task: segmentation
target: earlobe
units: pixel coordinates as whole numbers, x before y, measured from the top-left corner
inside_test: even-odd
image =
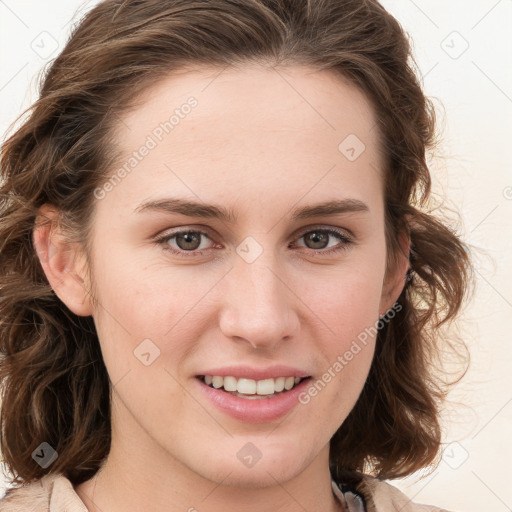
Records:
[[[88,287],[83,275],[83,258],[76,245],[69,242],[64,235],[59,225],[59,211],[50,205],[44,205],[38,210],[32,235],[34,247],[41,265],[50,285],[62,302],[74,313],[80,316],[92,316],[92,309],[89,298]]]
[[[400,250],[395,256],[394,268],[389,273],[385,279],[382,293],[380,309],[380,317],[384,316],[389,309],[393,306],[402,292],[407,281],[407,273],[410,266],[409,257],[411,244],[411,240],[405,232],[401,231],[399,235]]]

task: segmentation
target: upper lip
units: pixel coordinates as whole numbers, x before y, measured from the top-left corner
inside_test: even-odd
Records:
[[[296,377],[303,378],[311,375],[306,372],[296,368],[284,365],[280,365],[264,368],[259,368],[242,365],[237,365],[235,366],[227,366],[208,369],[197,375],[201,375],[222,376],[222,377],[231,376],[237,378],[244,378],[256,380],[261,380],[282,377]]]

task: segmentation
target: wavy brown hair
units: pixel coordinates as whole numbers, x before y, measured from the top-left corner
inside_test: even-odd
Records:
[[[108,177],[117,156],[113,135],[120,115],[136,105],[141,93],[156,81],[188,66],[212,65],[221,68],[253,62],[275,66],[304,65],[338,74],[359,88],[371,102],[376,113],[385,162],[385,223],[389,271],[399,252],[398,234],[404,229],[411,239],[409,276],[398,300],[402,310],[378,332],[374,359],[364,388],[355,406],[331,440],[330,466],[335,477],[347,471],[371,473],[380,478],[397,478],[434,464],[441,448],[440,407],[449,387],[436,362],[447,341],[442,325],[456,317],[470,287],[472,267],[468,249],[448,222],[425,210],[431,193],[431,180],[426,154],[436,146],[435,107],[423,92],[416,71],[409,40],[399,23],[375,0],[105,0],[92,9],[74,29],[69,41],[42,77],[39,98],[24,114],[26,119],[2,145],[0,195],[0,320],[1,446],[6,467],[13,475],[12,484],[35,480],[52,471],[64,474],[75,486],[93,476],[109,453],[111,437],[110,412],[111,387],[92,317],[76,316],[61,302],[49,285],[33,246],[32,234],[38,208],[46,202],[58,208],[70,238],[89,248],[90,225],[95,205],[94,189]],[[45,470],[31,456],[42,442],[48,442],[58,453],[58,458]]]

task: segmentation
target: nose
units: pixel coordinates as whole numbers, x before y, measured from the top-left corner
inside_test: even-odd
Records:
[[[256,349],[265,349],[271,351],[279,344],[295,336],[299,326],[299,322],[296,310],[299,300],[290,289],[282,269],[272,258],[265,258],[261,255],[255,262],[249,263],[240,258],[234,264],[234,268],[229,272],[225,285],[225,290],[220,318],[220,329],[225,336],[238,341],[242,340]]]

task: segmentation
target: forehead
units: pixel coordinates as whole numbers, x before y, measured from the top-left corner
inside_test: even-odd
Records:
[[[275,130],[284,129],[309,132],[321,129],[342,135],[348,128],[363,138],[376,124],[375,114],[365,95],[344,77],[329,70],[318,71],[306,66],[268,67],[252,64],[226,68],[208,67],[185,68],[159,80],[140,94],[137,102],[138,106],[124,117],[120,129],[127,128],[130,133],[132,127],[150,132],[154,127],[151,123],[156,119],[167,120],[193,96],[198,104],[187,117],[189,125],[199,126],[201,119],[216,117],[218,122],[209,129],[210,135],[217,135],[220,140],[232,126],[243,124],[248,131],[258,130],[262,127]],[[125,132],[126,140],[130,142],[129,134]]]
[[[370,187],[370,182],[380,181],[381,156],[375,113],[370,103],[362,92],[346,80],[327,70],[319,71],[303,66],[267,68],[256,64],[233,68],[193,68],[170,74],[143,92],[138,99],[137,106],[121,118],[116,131],[116,140],[122,151],[121,165],[144,145],[150,147],[127,180],[138,194],[155,192],[157,182],[164,186],[178,176],[186,177],[184,184],[193,192],[202,186],[220,192],[231,182],[243,187],[254,185],[259,193],[273,184],[282,188],[292,187],[292,182],[307,182],[309,187],[323,179],[325,187],[341,185]]]

